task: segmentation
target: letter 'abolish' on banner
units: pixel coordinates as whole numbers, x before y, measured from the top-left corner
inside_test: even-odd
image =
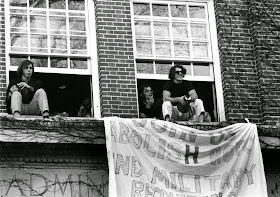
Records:
[[[249,123],[239,123],[215,130],[207,131],[203,131],[172,123],[160,120],[150,119],[128,119],[112,117],[110,118],[104,118],[109,169],[109,197],[144,197],[148,196],[161,197],[250,197],[267,197],[267,189],[262,157],[256,125]]]

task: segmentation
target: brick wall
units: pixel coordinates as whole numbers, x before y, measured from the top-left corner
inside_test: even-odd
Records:
[[[133,45],[131,25],[130,0],[95,0],[96,12],[96,19],[99,63],[100,79],[101,102],[102,116],[137,117],[137,101],[136,84],[134,63],[133,50]]]
[[[0,113],[6,112],[6,105],[5,101],[6,93],[6,76],[5,57],[5,21],[4,4],[4,0],[1,0],[0,3]]]
[[[261,115],[259,91],[257,72],[256,70],[254,54],[254,46],[252,40],[251,24],[248,15],[248,11],[249,5],[246,0],[235,1],[225,0],[215,0],[215,7],[217,26],[217,30],[218,36],[222,76],[223,90],[225,102],[226,118],[231,121],[240,121],[240,119],[248,118],[252,122],[259,123],[261,120]]]

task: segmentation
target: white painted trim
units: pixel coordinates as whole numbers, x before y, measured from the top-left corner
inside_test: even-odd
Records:
[[[209,1],[208,4],[209,21],[210,29],[210,37],[212,44],[211,46],[213,47],[212,50],[213,59],[214,67],[215,85],[216,89],[217,107],[218,122],[219,121],[226,121],[225,116],[224,101],[222,85],[221,74],[220,64],[219,53],[218,45],[217,34],[216,30],[217,30],[215,18],[214,8],[213,1]]]
[[[9,12],[10,14],[9,7],[9,1],[7,0],[4,1],[5,17],[5,48],[5,53],[6,75],[6,85],[8,88],[9,80],[9,75],[10,61],[9,57],[10,45],[10,36],[6,36],[9,35],[10,31],[9,32],[10,27],[10,19]],[[7,20],[8,18],[9,20]]]
[[[88,10],[92,10],[88,12],[89,32],[89,43],[91,43],[91,47],[89,48],[91,57],[90,62],[91,69],[92,73],[91,72],[92,78],[92,98],[93,102],[92,106],[94,111],[94,118],[101,118],[101,111],[100,96],[99,75],[98,64],[97,45],[96,47],[97,40],[96,35],[95,6],[93,0],[88,0]]]

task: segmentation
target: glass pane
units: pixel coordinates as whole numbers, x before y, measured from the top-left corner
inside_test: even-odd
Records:
[[[150,36],[151,34],[150,26],[150,22],[138,21],[136,21],[135,24],[135,31],[136,35],[143,36]]]
[[[48,59],[43,57],[31,57],[30,60],[34,63],[34,67],[48,67]]]
[[[34,47],[47,48],[47,35],[31,35],[30,38],[31,43],[31,47]]]
[[[71,50],[72,55],[73,53],[76,54],[80,53],[79,50],[81,50],[85,51],[87,48],[87,41],[85,37],[70,37],[70,49],[74,49],[76,50]],[[86,52],[80,52],[83,54]]]
[[[172,23],[172,25],[173,37],[188,38],[188,30],[187,23]]]
[[[205,13],[205,7],[203,6],[190,6],[189,9],[190,14],[190,18],[199,18],[204,19],[206,18]]]
[[[201,38],[205,39],[207,38],[206,29],[206,25],[204,24],[191,24],[191,30],[192,38]]]
[[[210,76],[210,66],[208,65],[195,65],[193,66],[194,70],[194,75],[197,76]]]
[[[44,0],[29,0],[29,7],[36,8],[46,8],[46,1]]]
[[[143,73],[150,74],[154,74],[154,72],[153,63],[151,62],[137,62],[136,65],[137,69],[137,73]]]
[[[23,56],[19,56],[21,57],[15,56],[11,56],[10,61],[10,65],[13,66],[19,66],[23,60],[25,60],[29,58],[26,56],[27,57]]]
[[[154,22],[154,35],[156,36],[169,37],[169,23],[163,22]]]
[[[10,18],[10,26],[13,27],[19,27],[26,28],[27,26],[27,16],[25,15],[11,15]]]
[[[46,29],[47,27],[47,23],[46,16],[30,16],[30,27],[33,28],[42,29]]]
[[[151,40],[136,40],[136,44],[137,52],[138,56],[139,54],[142,55],[147,55],[151,56],[152,54],[152,44]]]
[[[70,30],[86,31],[84,30],[86,30],[85,25],[85,19],[81,18],[74,17],[70,17],[69,20],[69,24],[70,22],[69,26]]]
[[[49,8],[52,9],[65,9],[66,8],[65,4],[66,6],[65,0],[49,0]]]
[[[9,3],[10,1],[10,6],[26,7],[27,7],[27,0],[10,0]]]
[[[187,18],[187,9],[186,5],[171,5],[171,16],[174,17],[180,17]]]
[[[194,58],[204,58],[208,57],[208,44],[206,43],[193,43],[193,54]]]
[[[148,3],[134,3],[133,6],[134,11],[134,15],[140,15],[145,16],[150,15],[150,7]]]
[[[169,72],[169,71],[172,66],[172,64],[170,63],[163,63],[157,62],[155,63],[156,69],[156,74],[167,74],[168,76]]]
[[[53,53],[65,53],[68,51],[64,50],[59,50],[60,49],[66,49],[67,47],[67,37],[65,36],[50,36],[51,44],[51,48],[54,48],[50,51]],[[54,49],[58,49],[58,50],[54,50]]]
[[[171,55],[170,41],[156,41],[155,44],[156,52],[156,56],[163,56],[170,57]]]
[[[80,10],[84,11],[85,9],[85,4],[84,0],[68,0],[68,9],[71,10]]]
[[[57,58],[51,58],[50,60],[50,64],[52,68],[68,68],[67,61],[67,59]]]
[[[174,51],[175,57],[189,57],[190,55],[189,42],[174,42]]]
[[[64,17],[57,17],[51,16],[49,17],[50,23],[50,29],[56,30],[55,32],[59,33],[60,31],[58,30],[66,30],[66,18]]]
[[[186,64],[182,63],[183,66],[186,70],[186,75],[192,75],[191,66],[191,65]]]
[[[70,68],[75,69],[87,69],[87,59],[70,59]]]
[[[11,34],[11,38],[10,36],[11,42],[11,46],[27,47],[28,47],[28,38],[27,34]]]
[[[155,16],[168,17],[169,13],[168,15],[168,5],[162,4],[153,4],[152,7],[153,16]]]

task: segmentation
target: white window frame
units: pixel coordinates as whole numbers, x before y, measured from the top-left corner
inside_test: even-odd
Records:
[[[93,0],[85,0],[85,11],[86,23],[89,25],[86,25],[87,47],[88,54],[84,55],[67,54],[66,56],[62,56],[57,54],[44,54],[24,53],[21,55],[28,56],[44,56],[49,58],[54,57],[80,58],[86,58],[88,63],[88,69],[80,69],[50,68],[49,64],[48,67],[35,67],[35,71],[39,73],[51,73],[68,74],[87,75],[92,76],[91,85],[91,92],[92,108],[94,112],[94,118],[101,118],[100,101],[100,96],[98,62],[97,48],[96,44],[97,42],[96,35],[95,6]],[[10,66],[10,55],[16,54],[20,56],[20,53],[15,53],[11,52],[10,39],[10,20],[9,1],[5,0],[4,7],[5,5],[5,16],[6,20],[5,21],[5,42],[6,56],[5,54],[6,62],[6,84],[8,87],[9,81],[9,72],[17,70],[18,66]]]
[[[151,2],[160,3],[168,3],[168,2],[172,3],[177,2],[186,3],[190,2],[192,5],[198,3],[205,3],[208,14],[208,18],[209,24],[208,24],[210,44],[211,51],[210,55],[213,55],[207,60],[201,60],[202,63],[209,63],[210,67],[210,76],[193,76],[188,75],[184,78],[190,81],[205,81],[214,83],[213,88],[216,98],[214,98],[214,103],[217,102],[216,108],[217,112],[218,121],[225,121],[225,117],[224,102],[221,77],[220,61],[219,56],[218,43],[216,30],[217,30],[215,18],[214,7],[213,0],[190,0],[186,1],[180,0],[173,1],[169,0],[153,0]],[[151,74],[147,74],[137,73],[136,61],[142,59],[135,55],[134,61],[135,67],[136,79],[149,79],[168,80],[168,75]],[[134,13],[133,10],[133,3],[141,2],[145,2],[149,3],[152,0],[132,0],[130,1],[131,7],[132,24],[133,38],[134,54],[138,54],[137,53],[136,42]],[[151,58],[151,60],[156,61],[164,61],[164,58]],[[166,59],[173,61],[172,66],[177,61],[184,61],[180,59]],[[150,58],[142,58],[147,60]],[[196,60],[193,62],[201,62]],[[155,62],[154,64],[154,71],[155,69]],[[191,62],[193,60],[187,60]]]

